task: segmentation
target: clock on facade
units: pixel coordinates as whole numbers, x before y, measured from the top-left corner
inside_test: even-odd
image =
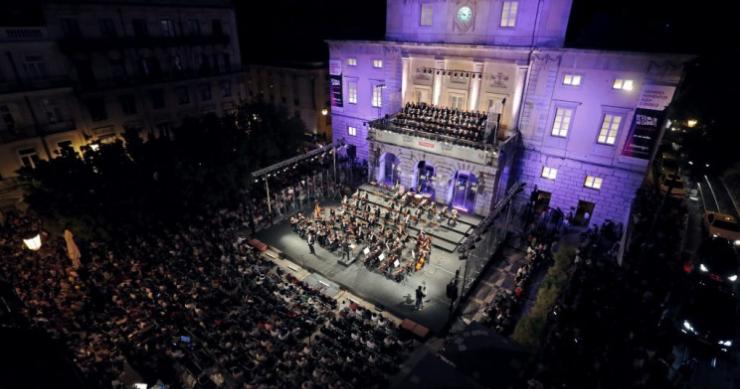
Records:
[[[473,13],[472,9],[468,6],[467,5],[459,8],[457,12],[457,18],[459,22],[463,23],[467,23],[472,19]]]

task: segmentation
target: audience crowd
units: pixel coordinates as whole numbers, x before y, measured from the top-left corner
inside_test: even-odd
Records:
[[[574,261],[573,277],[550,315],[544,341],[530,383],[536,387],[608,387],[613,388],[646,387],[653,388],[670,387],[667,377],[674,358],[672,351],[673,339],[669,330],[658,326],[664,311],[664,305],[680,267],[677,262],[677,244],[685,215],[683,206],[672,206],[659,213],[659,196],[644,189],[639,192],[633,208],[631,239],[621,267],[615,260],[618,249],[617,239],[621,234],[622,226],[609,223],[584,233]]]
[[[43,234],[43,246],[38,252],[23,248],[21,231],[39,230],[41,223],[26,215],[10,214],[0,228],[0,275],[13,285],[17,294],[24,304],[23,313],[32,324],[67,344],[73,360],[94,387],[119,387],[121,374],[130,366],[150,383],[158,379],[175,387],[189,386],[196,382],[209,386],[215,383],[248,388],[273,387],[330,388],[383,386],[389,374],[393,374],[406,346],[400,339],[393,325],[380,317],[353,306],[337,313],[337,303],[289,275],[259,255],[236,234],[248,224],[243,210],[219,211],[170,228],[159,226],[138,236],[122,236],[109,244],[98,242],[80,242],[82,265],[76,269],[68,258],[64,240]]]

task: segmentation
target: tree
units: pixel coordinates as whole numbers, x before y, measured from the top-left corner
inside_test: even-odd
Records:
[[[305,128],[300,120],[263,103],[240,106],[238,122],[232,117],[219,118],[214,115],[185,119],[181,125],[170,134],[143,134],[129,131],[124,134],[123,141],[99,145],[97,151],[85,146],[80,154],[68,149],[60,156],[50,161],[41,161],[35,169],[24,168],[19,171],[21,179],[27,183],[26,200],[32,208],[51,223],[63,227],[70,224],[77,234],[84,237],[108,237],[118,232],[160,227],[213,208],[233,207],[241,201],[244,191],[250,183],[250,171],[295,155],[301,146]]]

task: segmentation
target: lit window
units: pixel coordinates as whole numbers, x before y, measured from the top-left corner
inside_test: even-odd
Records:
[[[557,174],[557,170],[556,168],[546,167],[547,166],[543,167],[543,168],[541,176],[548,179],[553,180],[556,178]]]
[[[357,129],[355,127],[349,126],[348,129],[348,134],[351,136],[356,136],[357,134]]]
[[[500,27],[515,27],[516,23],[516,19],[518,8],[518,1],[505,1],[503,4]]]
[[[373,59],[373,67],[376,68],[382,68],[383,66],[383,60],[379,59],[375,59],[374,61]]]
[[[588,188],[597,189],[597,190],[601,188],[602,184],[602,178],[598,177],[591,176],[587,176],[584,183],[584,186]]]
[[[350,66],[356,66],[357,64],[357,59],[355,58],[348,58],[347,61],[347,65]]]
[[[426,3],[428,4],[422,4],[421,6],[420,21],[420,25],[423,26],[432,26],[433,6],[434,5]]]
[[[29,148],[27,149],[23,149],[18,151],[19,158],[22,166],[33,169],[37,166],[39,162],[39,158],[37,153],[34,148]]]
[[[613,85],[613,89],[618,89],[622,90],[629,91],[633,90],[634,86],[634,82],[633,80],[625,79],[615,79]]]
[[[348,83],[348,102],[351,104],[357,104],[358,93],[357,88],[357,81],[355,80],[349,80]]]
[[[581,83],[581,75],[573,74],[565,74],[563,80],[563,85],[579,86]]]
[[[382,107],[382,86],[380,85],[375,85],[373,86],[372,97],[372,106],[375,107]]]
[[[622,116],[611,114],[605,114],[600,131],[598,137],[598,143],[611,145],[615,144],[618,131],[622,120]]]
[[[551,134],[558,137],[566,137],[568,133],[570,127],[571,121],[573,114],[573,110],[566,108],[557,108]]]

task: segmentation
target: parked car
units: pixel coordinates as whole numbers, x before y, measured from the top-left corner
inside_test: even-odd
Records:
[[[704,217],[704,225],[710,237],[717,237],[725,239],[731,242],[737,246],[740,246],[740,224],[734,216],[718,212],[706,211]]]
[[[678,312],[676,324],[679,331],[691,341],[709,348],[711,350],[726,353],[732,349],[735,336],[735,301],[732,296],[712,288],[700,287],[689,296],[688,300]]]
[[[737,251],[732,243],[722,238],[707,238],[701,244],[697,252],[690,265],[685,265],[685,269],[687,269],[697,277],[699,284],[710,287],[719,287],[720,289],[734,293],[735,287],[738,280],[738,258]]]

